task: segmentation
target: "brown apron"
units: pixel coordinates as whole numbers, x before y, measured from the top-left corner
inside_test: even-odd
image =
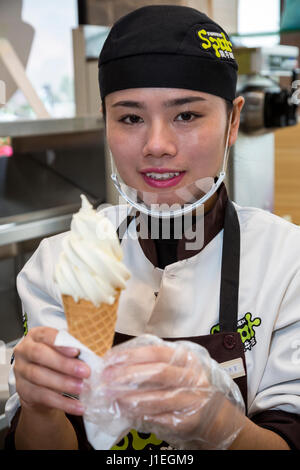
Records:
[[[247,412],[247,373],[244,349],[240,334],[237,330],[238,308],[239,277],[240,257],[240,228],[237,214],[234,206],[232,202],[228,199],[225,213],[223,243],[220,294],[219,332],[212,334],[193,337],[169,338],[162,338],[168,341],[188,340],[199,344],[207,349],[211,357],[219,363],[225,362],[240,358],[242,359],[246,375],[232,379],[237,383],[242,394]],[[133,449],[137,450],[158,448],[163,448],[169,444],[159,441],[154,435],[139,433],[133,430],[113,449],[124,450]],[[121,224],[117,231],[121,243],[121,241],[130,223],[135,216],[129,215]],[[134,337],[116,332],[113,345],[117,345]]]

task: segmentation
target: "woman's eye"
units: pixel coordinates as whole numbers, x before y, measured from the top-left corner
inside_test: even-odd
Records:
[[[135,115],[127,115],[120,119],[120,121],[125,123],[126,124],[136,124],[140,122],[141,122],[141,118],[139,116]]]
[[[200,116],[194,113],[188,112],[183,112],[178,115],[176,119],[180,121],[184,121],[186,122],[191,121]]]

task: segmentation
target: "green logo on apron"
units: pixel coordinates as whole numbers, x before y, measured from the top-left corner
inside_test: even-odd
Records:
[[[256,343],[256,339],[254,327],[260,326],[261,322],[261,318],[257,317],[252,319],[252,314],[249,312],[247,312],[244,317],[238,320],[237,326],[237,330],[240,334],[242,342],[244,346],[244,350],[250,350]],[[210,329],[210,334],[220,333],[220,325],[216,324]]]
[[[113,446],[110,450],[131,450],[129,449],[138,450],[150,449],[154,446],[160,446],[164,441],[157,439],[154,433],[148,434],[142,433],[135,431],[137,430],[132,429],[117,445]]]
[[[26,336],[28,332],[28,319],[27,314],[25,311],[22,316],[23,328],[24,332],[24,336]]]

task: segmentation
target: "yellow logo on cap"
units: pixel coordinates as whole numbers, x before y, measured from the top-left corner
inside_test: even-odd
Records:
[[[196,32],[202,41],[201,45],[203,49],[209,49],[214,48],[216,57],[221,58],[225,58],[234,59],[234,56],[232,52],[232,43],[228,40],[226,38],[224,33],[212,32],[207,32],[204,28]]]

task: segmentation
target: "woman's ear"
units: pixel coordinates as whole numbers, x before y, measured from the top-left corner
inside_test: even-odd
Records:
[[[231,119],[231,126],[228,145],[231,146],[235,143],[237,139],[239,126],[240,122],[240,117],[242,109],[244,105],[245,100],[242,96],[238,96],[233,102],[233,107]]]

